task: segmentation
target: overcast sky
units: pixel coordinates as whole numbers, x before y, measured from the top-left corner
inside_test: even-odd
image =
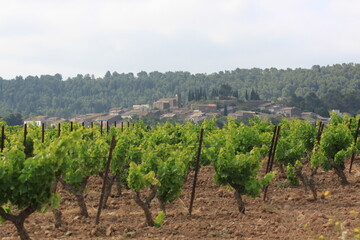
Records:
[[[298,67],[309,68],[313,65],[330,65],[338,63],[360,63],[360,1],[354,0],[127,0],[0,0],[0,78],[11,79],[18,75],[23,76],[60,73],[65,78],[87,73],[102,77],[107,70],[120,72],[159,71],[189,71],[193,73],[209,73],[238,68],[246,68],[259,67],[294,68]]]

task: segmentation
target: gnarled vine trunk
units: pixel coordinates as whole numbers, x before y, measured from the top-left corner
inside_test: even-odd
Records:
[[[141,200],[140,193],[138,192],[137,191],[134,195],[134,199],[137,204],[143,209],[146,219],[147,225],[150,226],[154,226],[154,223],[150,209],[147,203]]]
[[[75,196],[77,200],[78,205],[80,209],[80,215],[84,217],[89,217],[89,216],[86,205],[84,195],[81,193],[75,195]]]
[[[35,211],[37,207],[35,206],[30,206],[20,212],[18,216],[6,213],[3,208],[0,207],[0,216],[6,220],[10,221],[14,224],[21,239],[22,240],[30,240],[30,238],[24,226],[25,219]]]
[[[166,215],[166,204],[164,200],[161,196],[156,197],[158,198],[160,204],[160,208],[162,212],[163,211]]]
[[[330,159],[330,163],[333,168],[335,172],[338,176],[340,179],[341,184],[344,185],[349,184],[349,182],[348,182],[345,174],[344,171],[345,168],[344,165],[337,164],[333,161],[335,160]]]
[[[55,224],[54,222],[55,228],[57,228],[61,227],[62,223],[62,212],[60,210],[56,209],[52,209],[52,211],[54,215]]]
[[[54,215],[55,224],[54,222],[54,224],[56,228],[57,228],[61,227],[62,223],[62,212],[60,210],[53,208],[52,211]],[[52,190],[53,193],[56,193],[58,182],[59,182],[58,177],[57,177],[56,181],[53,183]]]
[[[285,178],[286,176],[287,175],[283,165],[281,164],[278,165],[281,175],[282,178]]]
[[[237,202],[239,212],[243,214],[245,214],[245,204],[242,199],[242,197],[243,187],[239,185],[235,184],[230,184],[232,188],[233,187],[235,191],[234,194],[234,196]]]
[[[117,192],[116,190],[116,192],[115,197],[120,197],[122,194],[122,189],[120,176],[116,175],[115,182]]]
[[[114,176],[108,176],[106,180],[105,178],[104,181],[106,181],[106,185],[104,193],[104,198],[102,206],[103,209],[106,208],[108,199],[111,193],[111,190],[115,180],[116,176],[116,175]]]
[[[298,177],[302,182],[304,186],[305,192],[307,192],[307,187],[309,187],[313,195],[313,199],[316,200],[317,200],[317,192],[315,184],[315,179],[314,181],[313,175],[309,176],[308,176],[302,172],[302,167],[295,169],[296,174]]]
[[[75,189],[73,188],[60,177],[59,180],[63,185],[67,191],[68,191],[76,197],[77,202],[80,209],[80,215],[84,217],[89,217],[83,193],[87,184],[88,178],[89,177],[84,178],[79,188]]]
[[[146,218],[146,222],[148,226],[154,226],[154,223],[150,209],[151,205],[151,201],[154,199],[155,195],[156,197],[157,187],[152,185],[150,194],[145,198],[145,200],[144,202],[141,198],[140,192],[136,192],[133,197],[135,201],[143,210]]]

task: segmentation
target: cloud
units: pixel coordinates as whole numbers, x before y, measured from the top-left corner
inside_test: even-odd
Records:
[[[341,62],[359,62],[360,50],[360,32],[353,28],[360,24],[360,17],[356,10],[360,8],[360,2],[353,0],[320,0],[316,1],[304,0],[181,0],[106,0],[102,1],[88,0],[54,0],[50,1],[42,0],[32,1],[18,0],[10,1],[0,0],[0,61],[1,65],[0,76],[7,78],[12,78],[17,75],[53,74],[58,72],[66,76],[74,76],[78,73],[94,73],[101,76],[108,70],[121,72],[182,70],[194,72],[213,72],[225,69],[259,67],[309,67],[316,64],[333,64]]]

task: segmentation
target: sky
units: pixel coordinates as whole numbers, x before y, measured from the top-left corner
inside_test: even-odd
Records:
[[[11,79],[17,76],[39,75],[60,73],[64,78],[73,77],[79,74],[93,74],[98,77],[104,76],[106,71],[122,73],[145,71],[149,72],[186,71],[193,73],[210,73],[239,68],[310,68],[314,65],[331,65],[339,63],[360,63],[360,1],[352,0],[124,0],[0,0],[0,78]]]

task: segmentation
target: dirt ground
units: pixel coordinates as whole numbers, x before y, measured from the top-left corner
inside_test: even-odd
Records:
[[[191,174],[184,187],[180,198],[168,206],[166,220],[161,228],[149,227],[145,226],[145,218],[142,210],[132,198],[132,193],[126,189],[121,197],[109,197],[108,208],[103,210],[100,225],[96,227],[95,220],[102,182],[100,178],[94,178],[90,179],[86,201],[90,217],[86,218],[79,217],[77,205],[74,198],[60,188],[62,199],[59,208],[63,214],[63,226],[58,229],[54,227],[53,215],[51,211],[44,214],[35,213],[26,220],[25,226],[32,239],[224,239],[340,239],[353,239],[360,227],[360,162],[358,157],[351,174],[346,173],[350,184],[342,187],[333,171],[327,172],[319,171],[317,178],[317,183],[319,199],[312,202],[310,192],[306,193],[301,185],[297,187],[288,187],[285,180],[278,177],[270,185],[268,194],[269,198],[267,202],[262,201],[262,196],[254,199],[245,197],[246,209],[246,214],[240,214],[237,209],[233,193],[225,187],[218,187],[213,180],[213,168],[205,167],[200,170],[192,217],[188,215],[188,209],[193,178]],[[8,222],[0,226],[0,239],[18,239],[15,227]],[[152,208],[154,215],[158,212],[158,203],[155,202]]]

